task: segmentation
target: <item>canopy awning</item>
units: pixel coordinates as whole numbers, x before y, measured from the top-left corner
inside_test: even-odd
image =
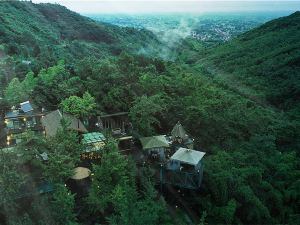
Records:
[[[166,138],[165,136],[162,135],[158,136],[146,137],[140,138],[141,144],[142,142],[143,149],[160,148],[164,148],[169,147],[169,143]]]
[[[198,164],[206,153],[198,151],[185,148],[179,148],[173,155],[172,157],[171,155],[171,160],[174,160],[182,162],[187,164],[194,165],[194,166]]]

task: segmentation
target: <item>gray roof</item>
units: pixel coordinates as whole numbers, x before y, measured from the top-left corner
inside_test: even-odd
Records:
[[[162,135],[158,136],[146,137],[140,138],[141,144],[142,142],[143,149],[160,148],[165,147],[169,147],[169,143],[166,138],[165,136]]]
[[[29,101],[25,101],[27,102],[20,103],[20,106],[23,112],[25,113],[33,111],[33,108]]]
[[[194,150],[183,148],[179,148],[171,157],[172,160],[174,160],[182,162],[187,164],[194,165],[194,166],[198,164],[206,153]]]
[[[15,118],[19,116],[20,116],[20,114],[19,110],[14,110],[9,112],[8,111],[5,115],[5,118]]]
[[[59,109],[55,111],[53,111],[44,116],[41,120],[46,132],[46,136],[55,136],[58,130],[62,128],[61,121],[63,119],[64,119],[69,123],[68,128],[68,129],[78,131],[86,134],[87,130],[81,121],[72,115],[65,113],[62,114]]]
[[[42,159],[42,160],[47,161],[48,161],[49,158],[47,153],[46,152],[42,152],[44,153],[39,154]]]

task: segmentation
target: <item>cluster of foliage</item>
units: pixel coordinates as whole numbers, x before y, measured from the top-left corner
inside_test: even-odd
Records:
[[[146,173],[140,172],[142,191],[138,192],[136,181],[137,172],[133,161],[118,152],[117,144],[113,141],[109,141],[105,147],[105,148],[100,165],[94,165],[93,169],[92,184],[87,201],[89,211],[94,215],[101,215],[106,217],[110,224],[121,224],[125,225],[138,224],[152,225],[157,224],[172,224],[165,205],[164,201],[158,197],[157,193],[153,187],[153,185],[150,181],[152,177],[148,177]]]
[[[126,50],[138,52],[142,48],[147,49],[149,44],[149,52],[153,52],[158,51],[154,48],[159,45],[159,42],[151,32],[146,30],[137,30],[130,28],[122,28],[108,24],[93,21],[76,13],[72,12],[66,8],[57,4],[35,4],[31,2],[9,1],[3,1],[0,5],[0,87],[6,85],[8,81],[15,77],[23,79],[27,72],[32,71],[36,74],[42,69],[56,64],[59,59],[64,59],[71,62],[83,58],[88,55],[92,55],[98,58],[110,55],[118,55],[122,50]]]
[[[5,90],[5,99],[11,104],[22,100],[25,95],[33,100],[36,105],[50,109],[55,109],[60,105],[68,111],[79,116],[86,115],[88,107],[95,108],[99,112],[108,112],[128,111],[136,134],[143,136],[170,131],[172,126],[179,120],[196,141],[196,148],[204,148],[206,152],[204,182],[199,195],[192,199],[199,204],[199,212],[205,212],[205,221],[211,224],[299,224],[299,193],[300,167],[299,163],[300,129],[298,103],[298,52],[296,46],[299,41],[294,38],[299,29],[299,13],[270,23],[258,29],[245,34],[231,42],[203,53],[205,57],[197,66],[196,59],[198,53],[194,50],[204,49],[202,45],[188,42],[180,61],[173,63],[130,53],[99,55],[98,40],[83,27],[92,23],[90,32],[102,32],[107,25],[96,25],[91,21],[58,6],[48,5],[35,5],[19,3],[4,3],[5,7],[13,7],[20,15],[21,9],[39,17],[35,21],[45,20],[45,27],[58,32],[59,37],[50,49],[56,52],[56,56],[50,64],[37,63],[42,69],[35,69],[31,66],[22,72],[15,71],[14,78]],[[95,218],[94,222],[107,221],[111,224],[167,224],[171,221],[166,216],[165,208],[156,203],[156,193],[146,181],[141,182],[143,193],[138,193],[135,181],[137,173],[132,162],[117,152],[113,143],[109,143],[101,164],[93,167],[93,181],[89,196],[82,204],[86,209],[85,215],[91,215],[82,221]],[[41,169],[46,177],[58,186],[53,195],[45,197],[45,201],[32,203],[32,207],[37,208],[49,201],[48,212],[54,222],[49,224],[74,224],[74,198],[62,185],[65,178],[69,176],[76,160],[70,156],[77,154],[78,146],[73,146],[76,141],[61,135],[45,145],[45,151],[51,155],[48,169]],[[101,43],[109,47],[119,38],[128,43],[133,42],[133,38],[142,37],[145,31],[125,30],[115,27],[109,27],[115,30],[99,37],[106,39],[110,34],[117,38]],[[15,174],[10,173],[6,175],[8,168],[14,168],[14,157],[3,163],[1,182],[8,182],[15,179],[16,187],[22,186],[22,177],[14,178]],[[253,88],[267,99],[274,107],[262,103],[264,98],[257,94],[253,95],[235,86],[236,82],[242,83]],[[4,39],[5,51],[13,57],[13,61],[24,59],[23,52],[7,52],[10,41]],[[19,222],[23,224],[33,218],[32,212],[25,212]],[[274,37],[280,39],[278,48],[269,49]],[[220,70],[226,71],[229,76],[207,76]],[[62,208],[66,208],[63,215],[59,214],[55,204]],[[77,22],[80,26],[81,33],[73,31]],[[119,49],[130,50],[124,46],[124,42],[120,41]],[[26,43],[16,42],[16,46],[30,46]],[[10,185],[4,192],[14,194]],[[278,97],[278,102],[274,103],[269,96]],[[44,32],[31,30],[38,37]],[[287,54],[295,60],[281,59]],[[48,50],[41,49],[41,54],[49,55]],[[6,22],[0,29],[7,33],[5,26]],[[288,82],[287,86],[282,86],[284,82],[279,77]],[[287,53],[281,54],[284,49],[291,49]],[[255,63],[260,56],[265,60]],[[63,153],[63,149],[71,150],[68,154]],[[272,82],[265,82],[270,78],[274,78]],[[290,110],[287,112],[273,107]],[[31,56],[34,62],[38,57]],[[287,106],[292,102],[295,107]],[[85,53],[83,46],[88,46]],[[3,199],[9,199],[7,194]],[[58,45],[60,50],[55,50]],[[279,95],[273,94],[278,91]]]
[[[119,153],[116,142],[110,140],[105,147],[102,157],[101,164],[93,164],[92,183],[87,198],[77,197],[69,191],[65,183],[73,174],[73,170],[77,165],[83,146],[78,143],[78,135],[69,131],[63,125],[63,130],[59,131],[55,137],[47,140],[28,131],[22,143],[7,152],[1,152],[1,172],[0,176],[1,190],[0,194],[1,200],[1,207],[0,222],[5,224],[12,225],[20,224],[24,225],[39,224],[59,225],[64,224],[72,225],[81,224],[90,224],[90,220],[101,223],[129,225],[142,223],[146,225],[165,224],[172,224],[164,200],[160,198],[151,181],[151,177],[146,174],[147,168],[140,178],[140,189],[136,183],[138,174],[133,161]],[[49,193],[44,192],[42,180],[50,187]],[[49,156],[47,162],[42,161],[40,155],[45,153]]]
[[[207,149],[211,155],[207,157],[205,162],[206,168],[205,172],[203,192],[199,197],[201,208],[207,212],[206,220],[210,222],[227,223],[243,222],[244,224],[267,221],[271,223],[282,222],[293,222],[292,216],[297,211],[299,172],[298,158],[292,150],[297,150],[299,134],[299,129],[296,124],[289,122],[288,117],[284,114],[262,106],[253,101],[243,97],[199,74],[187,73],[184,68],[173,65],[165,65],[160,61],[124,54],[120,57],[103,60],[87,58],[75,65],[75,75],[82,86],[81,90],[89,90],[96,98],[97,106],[100,110],[109,112],[125,110],[129,110],[135,130],[139,135],[149,135],[155,132],[163,132],[170,129],[176,121],[180,120],[196,140],[198,145]],[[122,163],[115,163],[105,159],[109,164],[104,163],[94,168],[99,174],[103,173],[93,187],[94,204],[89,198],[90,207],[107,216],[110,211],[104,209],[112,204],[113,189],[104,189],[110,192],[105,195],[107,199],[102,199],[98,191],[110,184],[117,187],[121,181],[118,177],[116,185],[113,181],[102,182],[106,179],[110,179],[116,175],[109,175],[114,165],[122,166]],[[44,99],[48,99],[54,93],[59,93],[60,86],[51,85],[51,94],[43,87]],[[62,104],[72,105],[73,99],[81,102],[83,98],[73,96],[64,100]],[[276,205],[271,200],[273,195],[261,194],[265,192],[273,191],[281,203]],[[49,68],[48,72],[60,66],[66,71],[67,66],[60,61],[59,65]],[[127,168],[121,168],[129,180],[133,178],[126,174],[131,170]],[[61,101],[61,93],[52,98],[57,103]],[[33,99],[40,99],[41,92],[35,92]],[[120,218],[115,218],[116,214],[112,214],[110,219],[125,222]],[[64,92],[74,89],[74,85],[63,88]],[[68,82],[68,79],[62,79],[57,83]],[[247,215],[249,210],[253,212],[252,216]],[[279,214],[283,209],[288,210]],[[43,78],[47,77],[45,72]]]
[[[26,225],[37,224],[51,224],[55,225],[64,224],[76,224],[76,216],[74,212],[75,204],[75,198],[63,183],[73,174],[73,170],[78,160],[78,156],[82,150],[82,146],[77,143],[78,138],[76,134],[69,132],[63,129],[54,137],[49,140],[46,140],[29,132],[26,135],[23,142],[14,149],[10,149],[1,152],[1,173],[0,177],[1,189],[1,223],[11,225],[22,224]],[[43,163],[41,155],[46,153],[49,157],[47,163]],[[52,192],[49,195],[48,191]]]
[[[76,116],[78,118],[83,118],[88,116],[92,114],[94,111],[96,107],[95,98],[92,96],[87,92],[86,91],[83,95],[83,97],[81,98],[77,96],[70,96],[69,98],[65,99],[61,102],[61,106],[64,112],[67,112],[71,114]]]

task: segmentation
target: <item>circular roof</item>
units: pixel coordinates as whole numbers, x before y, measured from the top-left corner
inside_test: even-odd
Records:
[[[86,178],[90,176],[91,172],[88,168],[82,167],[78,167],[74,169],[74,174],[71,178],[75,180],[80,180]]]

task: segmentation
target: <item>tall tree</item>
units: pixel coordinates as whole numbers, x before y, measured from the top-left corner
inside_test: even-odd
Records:
[[[76,96],[71,96],[68,98],[63,100],[60,104],[64,112],[67,112],[74,115],[78,118],[83,118],[88,116],[92,114],[94,111],[96,107],[95,98],[92,96],[91,96],[89,92],[85,92],[82,97],[83,98]]]
[[[154,95],[149,97],[145,96],[139,97],[134,101],[133,106],[130,110],[130,117],[133,122],[134,128],[140,135],[145,135],[145,136],[154,134],[154,128],[155,126],[159,126],[159,121],[156,117],[166,108],[164,100],[161,95]]]

